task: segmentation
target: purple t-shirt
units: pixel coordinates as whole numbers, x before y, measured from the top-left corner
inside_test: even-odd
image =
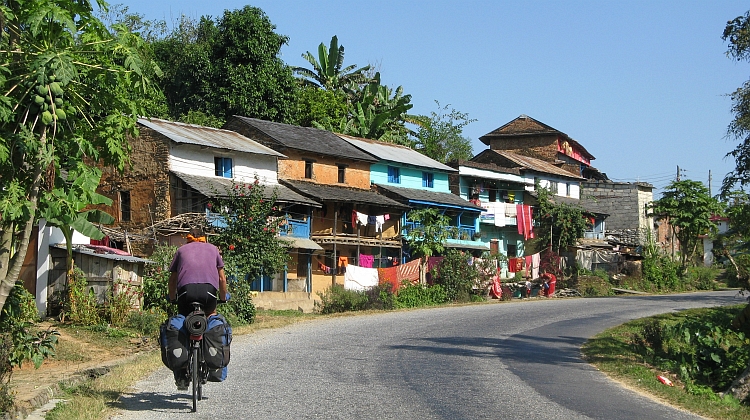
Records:
[[[219,289],[219,281],[218,268],[224,267],[224,263],[217,247],[211,244],[197,241],[185,244],[178,249],[169,268],[169,272],[176,272],[178,276],[177,289],[187,284],[195,284],[208,283]]]

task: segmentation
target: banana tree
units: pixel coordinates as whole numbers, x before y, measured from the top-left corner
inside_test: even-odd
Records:
[[[312,69],[301,67],[293,67],[295,73],[304,77],[303,83],[329,90],[344,90],[346,86],[352,83],[358,84],[365,83],[367,79],[365,72],[370,69],[370,65],[359,68],[355,65],[350,65],[342,69],[344,58],[344,49],[343,45],[339,46],[337,36],[334,35],[330,42],[330,47],[326,47],[324,43],[319,44],[318,49],[318,58],[308,51],[301,56],[312,65]]]
[[[115,221],[114,217],[99,209],[83,210],[90,205],[104,205],[109,206],[113,203],[111,199],[95,192],[101,177],[101,171],[97,168],[91,168],[81,164],[77,170],[69,172],[67,178],[70,182],[59,179],[56,188],[45,193],[38,217],[44,218],[49,226],[57,227],[61,230],[66,241],[67,259],[66,257],[67,282],[73,273],[72,248],[72,238],[74,231],[96,240],[103,239],[104,233],[94,224],[110,224]]]

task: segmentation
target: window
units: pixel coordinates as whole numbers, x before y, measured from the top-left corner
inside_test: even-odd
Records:
[[[338,183],[345,183],[345,174],[346,166],[348,165],[338,165]]]
[[[549,188],[551,193],[556,195],[557,193],[558,195],[558,183],[554,181],[550,181],[549,184]]]
[[[493,188],[488,190],[488,198],[490,202],[494,202],[497,201],[497,190]]]
[[[571,196],[571,185],[568,183],[565,184],[566,193],[565,195],[569,197]]]
[[[400,171],[398,167],[396,167],[388,166],[388,182],[391,183],[399,184],[400,182]]]
[[[517,254],[517,245],[515,244],[508,244],[507,247],[507,256],[510,258],[515,258]]]
[[[313,161],[305,161],[305,170],[304,177],[307,179],[312,179],[313,169]]]
[[[422,175],[422,186],[428,188],[433,188],[434,182],[434,178],[433,173],[427,172],[423,172]]]
[[[131,210],[130,191],[119,191],[120,213],[120,221],[131,221]]]
[[[215,175],[221,177],[228,178],[232,178],[232,159],[224,157],[215,157]]]

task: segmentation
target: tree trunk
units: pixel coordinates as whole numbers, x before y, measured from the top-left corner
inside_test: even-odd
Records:
[[[46,129],[40,134],[40,144],[39,152],[36,162],[31,190],[28,197],[30,204],[30,213],[29,220],[26,222],[18,244],[16,253],[10,256],[7,272],[0,279],[0,310],[2,309],[9,295],[20,275],[21,269],[27,253],[31,235],[36,218],[36,213],[40,186],[42,178],[42,174],[46,166],[47,159],[44,158],[44,151],[46,148]],[[10,252],[10,246],[12,241],[5,242],[7,234],[4,231],[2,237],[3,241],[0,245],[0,249],[4,252]],[[9,239],[14,235],[11,229]]]

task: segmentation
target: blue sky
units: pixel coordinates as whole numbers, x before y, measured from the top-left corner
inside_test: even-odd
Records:
[[[248,3],[265,11],[278,32],[291,38],[282,49],[282,59],[291,66],[308,66],[301,55],[336,36],[345,48],[345,64],[377,65],[384,83],[392,87],[403,86],[405,93],[412,95],[413,114],[427,114],[438,109],[434,100],[466,113],[476,121],[465,128],[464,134],[473,140],[474,154],[486,148],[478,138],[524,113],[571,136],[597,158],[591,163],[616,181],[646,181],[661,189],[675,178],[678,164],[684,170],[683,177],[707,183],[712,171],[711,191],[716,195],[725,174],[735,167],[733,160],[723,158],[738,142],[725,138],[726,128],[732,118],[729,94],[750,78],[750,63],[734,62],[725,56],[726,44],[721,38],[726,22],[750,10],[750,3],[730,0],[698,1],[472,1],[415,0],[407,1],[303,1],[264,0]],[[249,4],[245,1],[150,0],[115,1],[148,18],[173,22],[182,14],[195,18],[205,15],[216,17]]]

